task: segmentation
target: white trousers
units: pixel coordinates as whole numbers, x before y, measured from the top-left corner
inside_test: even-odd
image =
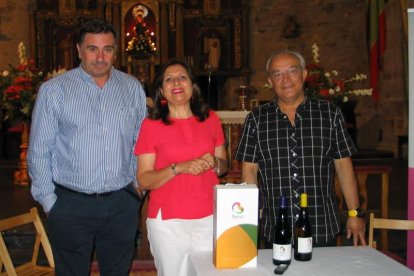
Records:
[[[154,258],[158,276],[185,276],[187,265],[187,253],[192,251],[209,250],[211,251],[213,247],[213,215],[200,219],[174,219],[162,220],[161,209],[156,218],[148,218],[147,221],[148,238],[150,245],[151,252]]]

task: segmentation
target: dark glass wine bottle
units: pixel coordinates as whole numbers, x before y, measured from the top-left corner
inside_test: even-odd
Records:
[[[291,264],[292,246],[292,239],[290,223],[289,223],[286,206],[287,206],[287,200],[285,196],[280,196],[280,206],[277,218],[274,237],[273,246],[273,262],[275,265],[286,264]]]
[[[302,192],[300,203],[300,211],[294,229],[294,256],[295,260],[303,261],[307,261],[311,260],[312,256],[312,233],[311,226],[309,220],[307,200],[307,194]]]

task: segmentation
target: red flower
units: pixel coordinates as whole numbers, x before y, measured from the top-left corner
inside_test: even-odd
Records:
[[[19,93],[24,90],[24,87],[19,85],[14,85],[7,87],[4,92],[4,93],[8,94],[12,94]]]
[[[320,89],[319,92],[320,95],[324,97],[328,97],[330,94],[329,95],[329,90],[327,89]]]
[[[17,69],[22,72],[26,70],[28,67],[28,65],[26,64],[20,64]]]
[[[308,85],[309,87],[314,88],[318,88],[320,85],[320,76],[316,74],[308,74],[305,81]]]
[[[321,66],[319,64],[311,63],[307,65],[306,68],[309,71],[318,70],[322,71],[323,70]]]
[[[27,62],[28,65],[30,65],[30,67],[35,67],[36,64],[34,59],[28,59]]]
[[[335,85],[339,87],[341,91],[345,90],[345,82],[342,80],[334,80],[333,83],[334,81]]]
[[[17,84],[23,85],[30,86],[32,81],[32,79],[28,77],[23,76],[19,76],[15,78],[13,82],[14,84],[19,85]]]
[[[9,97],[10,100],[19,100],[21,98],[20,94],[14,94],[14,95]]]

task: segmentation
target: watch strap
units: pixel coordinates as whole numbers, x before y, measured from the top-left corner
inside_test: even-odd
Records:
[[[351,217],[356,217],[363,218],[365,215],[365,211],[359,207],[358,208],[350,210],[348,210],[348,216]]]

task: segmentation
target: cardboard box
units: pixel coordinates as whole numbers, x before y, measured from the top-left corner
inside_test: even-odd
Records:
[[[214,237],[213,262],[216,268],[230,268],[253,267],[257,267],[257,244],[258,222],[258,189],[256,185],[235,184],[231,185],[219,185],[215,186],[214,197]]]

